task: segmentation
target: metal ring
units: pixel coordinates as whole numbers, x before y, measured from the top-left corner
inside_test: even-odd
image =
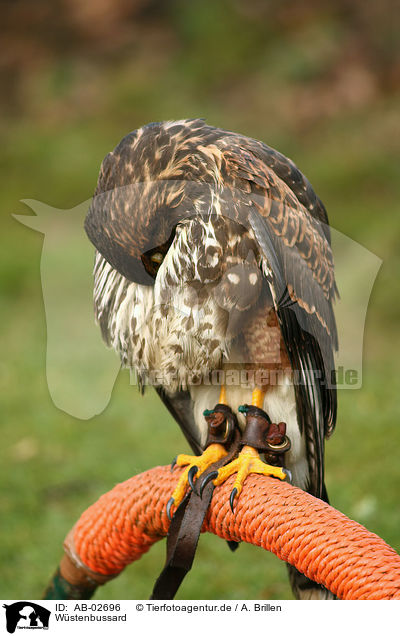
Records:
[[[231,431],[231,427],[227,417],[225,420],[225,429],[223,433],[222,438],[224,441],[225,442],[227,441]]]
[[[272,451],[277,452],[285,452],[291,448],[291,443],[289,438],[285,435],[284,438],[283,442],[280,444],[276,445],[269,443],[267,444],[269,449]]]

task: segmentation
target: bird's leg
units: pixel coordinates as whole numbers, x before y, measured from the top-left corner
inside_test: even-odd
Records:
[[[246,426],[242,436],[242,448],[237,458],[213,473],[209,474],[202,484],[202,490],[211,479],[216,487],[221,484],[232,474],[237,473],[230,497],[230,503],[232,511],[235,498],[240,494],[247,475],[254,473],[273,476],[283,480],[288,476],[290,479],[290,472],[281,467],[268,464],[261,460],[259,453],[264,452],[270,455],[278,455],[290,449],[290,442],[286,435],[286,425],[282,421],[278,424],[272,423],[266,412],[262,409],[265,393],[263,389],[255,388],[252,394],[252,404],[239,407],[239,411],[246,415]]]
[[[172,506],[178,507],[184,496],[188,485],[196,492],[194,478],[198,479],[205,471],[210,466],[224,457],[227,453],[226,447],[231,441],[234,429],[237,424],[237,417],[226,403],[226,393],[225,386],[222,384],[219,399],[219,401],[213,409],[204,411],[204,415],[208,425],[208,434],[205,451],[199,456],[181,454],[176,457],[171,466],[171,470],[176,466],[186,466],[167,505],[167,511],[169,518]]]
[[[262,409],[264,402],[265,393],[266,393],[265,389],[261,389],[257,387],[256,386],[252,392],[252,400],[251,405],[256,407],[260,409]]]

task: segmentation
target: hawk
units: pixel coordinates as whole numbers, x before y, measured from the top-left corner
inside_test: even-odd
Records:
[[[291,160],[260,141],[207,125],[201,118],[149,124],[127,135],[102,163],[97,186],[84,226],[95,248],[94,289],[95,316],[106,343],[119,353],[123,365],[135,370],[141,384],[151,383],[182,429],[195,455],[178,455],[175,464],[185,467],[168,504],[168,514],[178,506],[188,487],[201,493],[207,479],[217,485],[235,473],[230,503],[233,511],[247,475],[253,472],[285,479],[316,496],[328,500],[324,483],[324,439],[332,433],[336,419],[336,396],[333,355],[338,345],[333,306],[337,292],[326,209],[308,181]],[[293,591],[298,598],[330,598],[330,593],[289,567]],[[234,433],[240,435],[240,452],[223,466]],[[218,460],[220,468],[209,471]]]

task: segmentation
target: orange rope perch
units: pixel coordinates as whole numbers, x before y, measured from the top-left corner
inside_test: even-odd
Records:
[[[216,489],[202,529],[211,532],[224,539],[251,543],[271,551],[281,559],[290,563],[309,577],[329,589],[341,599],[400,599],[400,556],[379,537],[320,500],[284,482],[255,474],[247,477],[244,488],[235,506],[235,514],[230,511],[229,500],[233,477]],[[116,576],[130,563],[138,559],[157,541],[167,534],[169,522],[166,512],[166,504],[181,472],[178,468],[171,472],[169,467],[157,467],[121,483],[86,510],[68,536],[65,545],[66,555],[61,565],[61,574],[72,583],[84,574],[98,585]]]

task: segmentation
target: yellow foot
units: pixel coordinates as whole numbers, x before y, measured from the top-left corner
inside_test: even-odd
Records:
[[[214,443],[209,445],[201,456],[197,456],[182,454],[178,455],[171,466],[171,470],[176,466],[187,466],[180,477],[170,499],[167,504],[167,514],[171,520],[171,509],[173,505],[177,508],[183,499],[187,489],[188,485],[196,492],[194,481],[194,477],[198,478],[211,465],[225,456],[227,452],[222,444]]]
[[[267,464],[261,460],[258,452],[255,448],[245,445],[237,458],[232,461],[218,470],[209,474],[202,484],[200,494],[209,481],[213,481],[215,486],[221,485],[232,474],[237,473],[233,489],[230,496],[230,505],[233,513],[233,508],[234,500],[241,492],[246,478],[249,474],[253,473],[276,477],[283,480],[287,477],[291,478],[290,472],[286,469]]]

